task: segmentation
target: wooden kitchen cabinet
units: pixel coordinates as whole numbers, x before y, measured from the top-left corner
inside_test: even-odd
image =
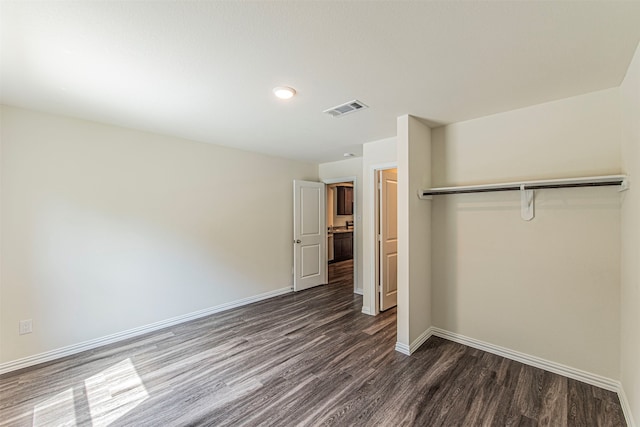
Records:
[[[353,232],[343,232],[339,233],[333,233],[334,249],[334,256],[333,261],[336,262],[351,259],[353,258]]]
[[[353,187],[339,186],[337,188],[337,215],[353,215]]]

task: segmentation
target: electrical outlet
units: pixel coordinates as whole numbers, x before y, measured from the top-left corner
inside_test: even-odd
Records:
[[[28,320],[23,320],[19,321],[19,334],[22,335],[32,333],[32,319],[26,319]]]

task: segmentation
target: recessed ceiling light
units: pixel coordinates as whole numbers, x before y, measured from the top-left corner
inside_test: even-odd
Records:
[[[290,87],[283,86],[279,86],[274,88],[273,91],[276,97],[280,98],[281,99],[289,99],[293,97],[296,93],[296,90]]]
[[[355,157],[355,154],[353,153],[344,153],[343,156],[346,157]]]

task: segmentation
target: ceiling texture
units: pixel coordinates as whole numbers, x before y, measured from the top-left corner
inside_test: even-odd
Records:
[[[525,2],[275,1],[271,2],[187,1],[140,2],[124,1],[1,1],[0,6],[0,101],[5,104],[310,162],[324,162],[342,159],[345,152],[362,153],[362,144],[396,135],[396,117],[409,113],[435,125],[466,120],[620,85],[640,38],[640,1],[564,2]],[[335,119],[322,111],[356,98],[370,107]],[[274,97],[272,89],[283,84],[297,89],[297,96],[285,102]]]

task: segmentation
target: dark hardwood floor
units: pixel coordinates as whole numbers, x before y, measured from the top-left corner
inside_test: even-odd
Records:
[[[340,285],[351,286],[353,289],[353,259],[347,260],[329,264],[328,269],[328,281],[330,285]]]
[[[84,425],[111,426],[330,426],[508,426],[621,426],[625,424],[616,394],[433,336],[411,357],[395,352],[395,308],[375,317],[361,314],[362,296],[354,295],[352,284],[335,272],[332,277],[338,282],[294,294],[290,294],[218,314],[40,366],[0,376],[0,426]]]

